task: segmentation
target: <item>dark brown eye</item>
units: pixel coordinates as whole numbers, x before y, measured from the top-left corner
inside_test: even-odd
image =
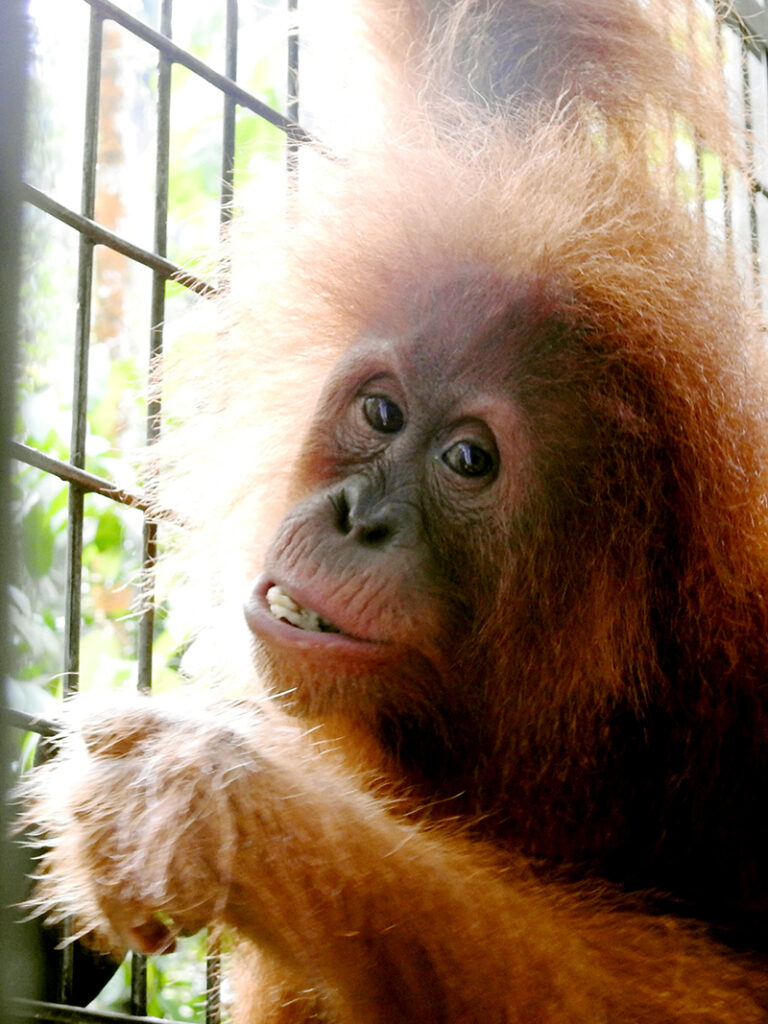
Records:
[[[455,473],[463,477],[481,478],[489,475],[494,472],[496,465],[495,456],[475,443],[468,441],[458,441],[441,454],[442,461]]]
[[[372,395],[364,399],[362,407],[365,418],[371,427],[375,430],[382,433],[397,433],[404,426],[404,416],[402,411],[396,403],[384,396]]]

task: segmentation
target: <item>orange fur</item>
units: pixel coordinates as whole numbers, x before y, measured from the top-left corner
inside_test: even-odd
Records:
[[[195,415],[169,446],[195,463],[174,478],[174,502],[191,526],[193,568],[256,571],[267,545],[255,539],[265,489],[295,503],[265,558],[286,573],[300,570],[403,657],[368,670],[269,649],[260,656],[274,699],[178,709],[155,703],[86,716],[58,759],[35,774],[33,814],[51,843],[37,899],[53,917],[70,911],[107,946],[163,947],[177,933],[205,925],[234,927],[243,942],[239,1019],[287,1024],[314,1021],[589,1022],[756,1022],[768,1019],[765,787],[768,556],[766,370],[758,319],[739,296],[736,269],[660,174],[657,146],[666,110],[675,109],[732,158],[713,48],[665,47],[664,33],[696,20],[695,5],[654,2],[655,24],[630,0],[370,0],[372,40],[379,40],[382,80],[392,85],[385,139],[368,140],[306,190],[284,234],[264,236],[270,294],[244,309],[254,272],[234,269],[229,329],[215,353],[194,368]],[[499,485],[450,531],[451,502],[431,497],[430,552],[405,543],[378,563],[334,563],[320,525],[331,489],[344,479],[343,418],[333,415],[361,338],[406,339],[419,395],[451,365],[470,383],[485,362],[493,367],[481,396],[503,383]],[[198,601],[216,638],[217,673],[253,684],[253,669],[219,655],[237,613],[217,613]],[[222,438],[255,459],[233,485]],[[462,592],[443,575],[423,567],[455,562]],[[214,590],[243,592],[226,573]],[[555,32],[549,57],[541,33]],[[260,393],[269,415],[253,414]]]

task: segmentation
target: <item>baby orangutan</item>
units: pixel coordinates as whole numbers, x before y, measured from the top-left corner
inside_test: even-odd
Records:
[[[705,94],[695,56],[667,46],[655,14],[679,11],[677,1],[639,6],[627,0],[369,0],[369,24],[392,88],[390,136],[329,168],[317,200],[294,212],[280,251],[281,294],[215,354],[217,395],[190,430],[227,423],[239,450],[267,459],[248,433],[263,341],[337,360],[305,428],[303,392],[283,394],[284,437],[300,435],[287,508],[245,604],[260,684],[238,700],[148,701],[113,711],[73,708],[60,756],[34,774],[32,811],[49,845],[36,898],[50,916],[74,913],[80,929],[106,948],[167,949],[176,935],[207,926],[233,929],[241,948],[235,1019],[241,1022],[591,1024],[606,1022],[749,1024],[768,1020],[767,729],[768,675],[768,429],[765,356],[755,319],[740,298],[733,268],[650,157],[648,121],[672,105],[714,144],[726,137],[712,92]],[[249,550],[242,485],[223,526]],[[314,378],[318,368],[297,356],[298,374]]]

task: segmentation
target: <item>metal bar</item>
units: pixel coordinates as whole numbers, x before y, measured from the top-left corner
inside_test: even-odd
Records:
[[[288,16],[289,20],[287,44],[287,115],[289,120],[294,123],[298,123],[300,115],[299,70],[299,37],[298,14],[298,0],[288,0]],[[286,165],[289,177],[289,185],[295,187],[298,183],[298,153],[299,147],[296,141],[289,138],[286,153]]]
[[[220,223],[223,235],[226,227],[233,218],[234,205],[236,126],[237,105],[235,99],[228,93],[224,93],[222,131],[222,157],[220,207]],[[221,1024],[221,954],[219,941],[209,939],[206,954],[205,1024]],[[225,74],[229,79],[236,80],[238,68],[238,39],[239,21],[238,0],[226,0],[225,43]]]
[[[225,92],[222,131],[222,176],[220,216],[222,227],[232,219],[234,195],[234,179],[236,124],[236,103],[232,96]],[[238,46],[238,0],[226,0],[225,69],[226,76],[235,81],[237,74]]]
[[[170,57],[158,50],[157,132],[155,174],[154,251],[164,259],[167,251],[167,235],[170,147],[171,89],[172,67]],[[157,523],[145,519],[142,540],[142,610],[138,633],[138,689],[143,692],[151,691],[152,673],[152,649],[154,633],[154,568],[157,556]],[[163,347],[163,327],[165,316],[165,276],[155,272],[152,283],[149,346],[149,368],[158,366]],[[146,439],[149,446],[159,438],[161,411],[159,389],[155,388],[148,401],[146,427]],[[160,28],[164,37],[170,37],[172,30],[172,0],[161,0]]]
[[[0,307],[0,437],[11,435],[17,410],[18,391],[15,377],[21,348],[19,337],[23,230],[18,186],[26,156],[24,144],[31,134],[24,115],[29,112],[31,40],[28,6],[23,0],[4,0],[0,5],[0,120],[4,142],[0,144]],[[27,888],[24,879],[28,858],[11,839],[12,807],[5,801],[0,812],[0,1011],[16,995],[34,995],[40,975],[41,960],[33,930],[17,927],[19,902],[25,898]],[[0,577],[4,585],[14,578],[18,565],[17,554],[18,523],[13,522],[7,453],[0,452]],[[15,781],[14,762],[18,755],[17,738],[11,734],[12,715],[7,706],[8,689],[0,683],[0,790],[9,792]],[[10,601],[0,602],[0,664],[9,670],[13,659]]]
[[[167,245],[172,67],[170,58],[160,49],[158,59],[156,160],[155,165],[154,251],[163,259],[167,254]],[[157,556],[157,523],[145,517],[142,534],[141,612],[139,622],[137,646],[137,689],[143,693],[150,693],[152,686],[152,662],[155,616],[154,573]],[[156,271],[153,275],[152,286],[149,340],[149,369],[156,367],[162,354],[165,311],[165,275]],[[131,961],[131,1013],[137,1016],[147,1014],[147,961],[144,955],[133,951]],[[159,437],[161,409],[158,388],[148,398],[146,425],[146,444],[152,445]],[[161,0],[160,29],[163,36],[170,39],[172,31],[173,0]]]
[[[164,257],[139,247],[100,225],[92,219],[76,213],[45,194],[31,185],[23,183],[21,187],[22,198],[71,227],[95,243],[103,244],[135,261],[205,297],[214,298],[218,293],[215,287]]]
[[[695,160],[694,175],[694,181],[696,197],[696,203],[698,214],[702,219],[705,215],[705,203],[706,199],[705,188],[704,147],[701,139],[697,132],[694,137]]]
[[[147,958],[134,950],[131,954],[131,991],[130,995],[131,1021],[147,1014]]]
[[[85,463],[85,446],[87,431],[87,401],[89,344],[94,245],[91,239],[81,236],[78,256],[77,311],[72,409],[72,427],[70,447],[70,461],[76,467],[83,468]],[[67,557],[67,598],[65,616],[65,669],[67,673],[66,692],[76,689],[79,659],[83,492],[76,484],[70,487]],[[98,12],[92,10],[89,41],[85,121],[85,137],[82,168],[81,212],[83,216],[93,220],[95,200],[103,20]]]
[[[741,44],[741,80],[744,104],[744,123],[748,156],[750,166],[754,166],[754,145],[752,141],[753,123],[752,96],[749,75],[749,54],[746,42],[742,37]],[[752,259],[752,283],[755,293],[759,293],[759,229],[756,197],[754,189],[749,189],[749,201],[750,246]]]
[[[9,1013],[21,1020],[32,1020],[54,1024],[124,1024],[128,1021],[132,1024],[180,1024],[182,1023],[148,1016],[135,1016],[127,1017],[123,1014],[106,1011],[98,1011],[25,999],[15,999],[8,1004]]]
[[[126,506],[152,513],[153,518],[179,523],[178,517],[168,509],[159,509],[155,507],[150,498],[124,490],[108,480],[50,456],[30,446],[11,440],[8,444],[9,457],[36,467],[78,487],[83,491],[97,493]]]
[[[206,961],[206,999],[205,1024],[221,1024],[221,950],[218,942],[212,942],[208,950]]]
[[[77,308],[70,450],[70,461],[78,468],[84,467],[87,429],[87,401],[90,324],[94,245],[93,240],[81,235],[79,245],[77,289]],[[66,696],[78,690],[80,650],[84,491],[74,482],[69,488],[68,499],[63,691]],[[103,36],[103,18],[92,9],[89,32],[85,110],[85,130],[82,166],[81,210],[83,216],[93,220],[95,201],[101,69]],[[73,988],[74,948],[73,943],[65,943],[60,952],[57,999],[64,1003],[70,1002]],[[68,921],[63,926],[66,938],[71,928]]]
[[[734,233],[733,228],[733,204],[729,180],[729,170],[725,163],[721,163],[721,185],[723,197],[724,238],[728,245],[729,260],[733,258]],[[722,17],[717,14],[715,22],[715,43],[718,62],[721,69],[725,69],[726,63],[726,47],[723,28],[724,22]]]
[[[299,142],[320,144],[310,133],[249,93],[230,78],[215,71],[202,61],[175,44],[161,33],[157,32],[138,19],[134,18],[109,0],[84,0],[94,9],[99,11],[103,17],[115,21],[157,49],[172,61],[183,65],[207,82],[231,96],[237,103],[249,109],[286,133],[290,139]]]
[[[34,732],[45,738],[52,738],[59,735],[61,731],[61,725],[55,721],[10,708],[5,708],[5,714],[7,723],[25,732]]]

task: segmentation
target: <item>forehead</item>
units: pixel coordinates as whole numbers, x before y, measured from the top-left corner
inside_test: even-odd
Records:
[[[521,383],[529,377],[539,353],[553,347],[571,319],[568,294],[551,281],[536,277],[506,278],[487,270],[461,268],[458,273],[435,275],[425,281],[411,282],[412,288],[392,286],[389,302],[370,318],[327,382],[327,394],[349,387],[351,382],[394,374],[412,396],[429,401],[434,410],[437,397],[443,412],[473,396],[502,396],[513,400]]]
[[[376,340],[372,348],[378,347],[380,356],[388,362],[400,378],[408,381],[410,390],[415,393],[461,393],[480,384],[487,390],[495,390],[494,385],[502,386],[507,378],[509,353],[505,352],[499,335],[494,336],[473,323],[444,325],[439,322],[415,332]]]
[[[355,361],[378,360],[388,365],[415,390],[433,393],[437,390],[460,392],[481,382],[485,390],[498,390],[506,385],[515,360],[515,353],[531,326],[531,297],[527,289],[522,290],[485,276],[460,279],[443,285],[384,313],[353,348],[352,357]]]

